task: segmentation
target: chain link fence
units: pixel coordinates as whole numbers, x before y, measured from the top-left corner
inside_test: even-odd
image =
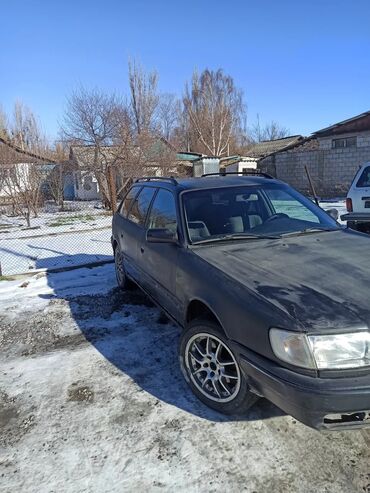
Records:
[[[112,213],[102,208],[101,201],[72,201],[64,203],[63,210],[51,201],[45,203],[43,207],[39,210],[36,217],[31,217],[29,227],[24,217],[13,214],[11,203],[0,203],[0,275],[7,276],[41,270],[51,270],[113,260],[110,238],[111,234]]]

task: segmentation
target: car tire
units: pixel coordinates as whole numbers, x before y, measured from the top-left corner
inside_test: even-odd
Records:
[[[240,368],[238,360],[230,347],[228,340],[217,325],[211,321],[198,319],[190,323],[182,334],[179,345],[179,357],[181,369],[185,379],[196,396],[209,407],[221,413],[229,415],[239,415],[244,413],[254,404],[258,397],[250,391],[247,381]]]
[[[122,289],[127,289],[131,288],[132,284],[130,280],[128,279],[123,262],[122,253],[120,248],[117,244],[114,250],[114,254],[115,270],[117,283],[119,288]]]

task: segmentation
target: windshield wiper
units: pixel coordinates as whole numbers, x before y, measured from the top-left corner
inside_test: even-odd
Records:
[[[282,237],[286,237],[303,235],[308,234],[322,232],[324,232],[337,231],[341,229],[339,228],[311,227],[312,228],[307,228],[303,230],[292,232],[282,234]]]
[[[239,240],[244,240],[267,239],[280,239],[282,236],[272,235],[261,235],[246,233],[231,233],[233,234],[228,234],[212,238],[208,238],[194,242],[192,243],[195,245],[216,242],[220,241]]]

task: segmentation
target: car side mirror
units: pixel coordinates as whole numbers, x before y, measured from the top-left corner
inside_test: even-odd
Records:
[[[176,232],[174,232],[166,228],[152,228],[147,230],[146,237],[147,242],[154,243],[168,243],[177,244],[178,241]]]
[[[325,210],[326,213],[336,221],[338,220],[339,214],[338,210],[334,208],[330,208],[332,209]]]

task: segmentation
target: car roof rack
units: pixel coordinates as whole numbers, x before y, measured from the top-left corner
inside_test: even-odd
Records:
[[[135,181],[135,182],[156,181],[167,181],[176,185],[178,184],[177,180],[173,177],[172,176],[170,177],[152,176],[148,176],[146,177],[137,178]]]
[[[245,169],[239,172],[229,172],[223,171],[212,173],[203,174],[202,177],[215,176],[223,176],[234,175],[249,176],[247,175],[262,176],[266,178],[273,179],[275,178],[273,176],[258,169]]]

